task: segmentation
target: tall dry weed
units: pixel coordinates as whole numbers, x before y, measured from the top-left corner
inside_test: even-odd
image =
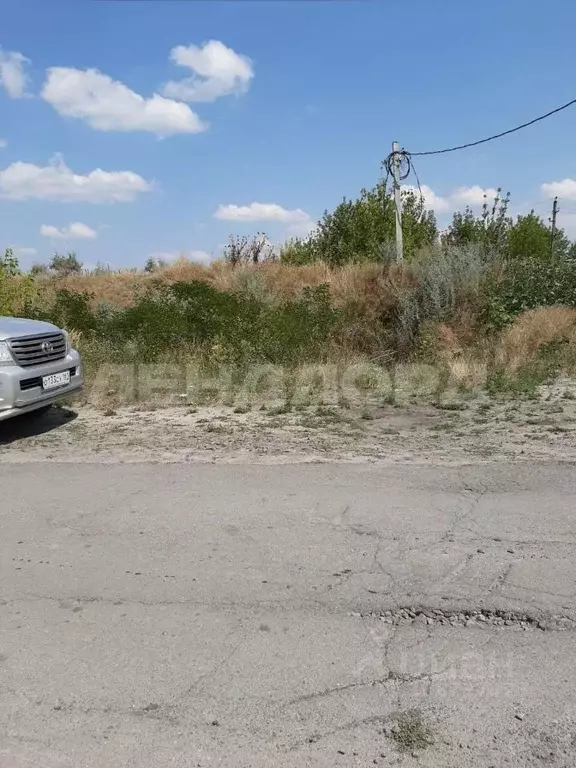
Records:
[[[243,291],[247,285],[259,285],[264,292],[277,299],[291,299],[299,295],[305,287],[314,287],[327,283],[335,306],[342,306],[352,301],[378,303],[382,294],[391,292],[386,286],[382,267],[374,264],[358,265],[349,265],[339,268],[332,268],[322,263],[298,266],[275,263],[267,263],[234,267],[222,261],[216,261],[207,266],[181,259],[152,273],[125,271],[77,274],[60,277],[41,277],[42,282],[53,287],[93,294],[95,303],[106,302],[119,307],[126,307],[133,303],[136,293],[156,284],[199,281],[204,282],[220,290],[230,292]]]
[[[511,326],[503,332],[496,356],[497,362],[503,365],[510,371],[516,371],[523,365],[533,359],[540,348],[547,344],[556,342],[569,341],[576,342],[576,309],[569,307],[543,307],[530,310],[518,316]]]

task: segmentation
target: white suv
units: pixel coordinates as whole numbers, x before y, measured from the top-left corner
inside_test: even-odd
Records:
[[[71,347],[67,332],[49,323],[20,318],[0,317],[0,421],[28,412],[40,412],[47,409],[60,398],[80,390],[83,385],[83,375],[80,354]]]

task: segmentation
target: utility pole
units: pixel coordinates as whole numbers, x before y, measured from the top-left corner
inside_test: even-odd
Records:
[[[551,221],[550,251],[550,254],[553,258],[554,252],[554,244],[556,229],[556,225],[557,215],[559,211],[558,206],[558,197],[555,197],[553,201],[553,205]]]
[[[393,158],[392,166],[393,170],[395,210],[396,234],[396,262],[400,265],[403,261],[403,243],[402,220],[402,204],[400,188],[400,163],[401,157],[399,153],[399,146],[397,142],[393,142],[392,146]]]

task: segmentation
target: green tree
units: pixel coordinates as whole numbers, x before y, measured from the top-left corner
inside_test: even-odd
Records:
[[[0,255],[0,314],[9,316],[25,314],[27,308],[33,300],[35,293],[35,287],[32,277],[27,275],[23,276],[16,256],[11,248],[6,248],[4,254]]]
[[[504,252],[507,247],[512,220],[508,215],[508,209],[510,198],[509,192],[502,198],[500,187],[490,204],[485,194],[480,215],[476,216],[470,207],[466,207],[464,212],[455,212],[451,223],[444,238],[444,242],[448,245],[453,246],[479,245],[484,251],[491,250]]]
[[[72,251],[66,255],[55,253],[50,264],[50,269],[59,276],[64,276],[72,274],[79,274],[82,270],[82,264],[78,259],[76,253]]]
[[[317,260],[317,255],[314,249],[314,245],[311,238],[304,239],[302,238],[294,238],[287,241],[280,249],[280,260],[282,263],[297,266],[311,263]]]
[[[12,248],[6,247],[4,254],[0,258],[0,275],[4,277],[13,277],[21,273],[18,259]]]
[[[552,229],[532,210],[529,214],[518,216],[516,222],[511,226],[508,237],[508,255],[513,258],[546,259],[553,255],[564,258],[568,255],[571,244],[562,229],[557,229],[554,236],[554,241],[552,250]]]
[[[336,266],[348,263],[389,261],[393,254],[396,215],[394,199],[386,189],[383,181],[370,190],[362,188],[359,199],[353,200],[343,199],[332,213],[325,212],[310,240],[310,252],[314,258]],[[403,225],[405,256],[409,258],[422,246],[431,244],[437,239],[437,228],[434,213],[426,210],[423,199],[410,189],[402,192],[403,204]]]
[[[31,276],[44,275],[48,273],[49,269],[46,264],[38,263],[34,263],[30,268],[29,272]]]

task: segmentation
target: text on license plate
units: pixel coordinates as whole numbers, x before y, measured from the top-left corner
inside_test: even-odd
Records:
[[[70,371],[66,371],[44,376],[42,379],[42,385],[44,390],[47,390],[66,385],[70,383]]]

